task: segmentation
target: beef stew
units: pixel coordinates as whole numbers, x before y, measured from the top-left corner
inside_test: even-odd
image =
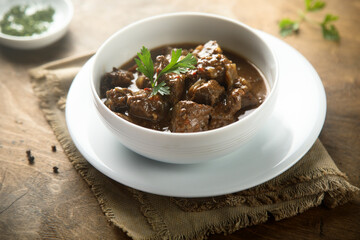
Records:
[[[204,44],[197,45],[191,44],[183,44],[171,46],[162,46],[151,51],[154,63],[154,70],[158,73],[169,64],[172,49],[182,49],[182,56],[192,53],[197,59],[196,69],[190,69],[185,73],[169,73],[161,76],[158,81],[166,83],[170,90],[170,95],[152,94],[150,80],[140,72],[136,70],[136,63],[132,60],[118,68],[114,67],[112,71],[107,73],[102,77],[100,85],[100,94],[106,106],[120,117],[135,124],[148,128],[161,131],[182,132],[199,132],[219,128],[235,122],[262,104],[268,93],[268,89],[266,81],[261,73],[254,65],[244,58],[229,51],[223,50],[216,41],[210,41]]]

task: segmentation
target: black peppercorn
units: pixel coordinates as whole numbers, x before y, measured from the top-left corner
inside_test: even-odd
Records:
[[[35,157],[33,155],[32,157],[31,150],[26,150],[26,153],[29,164],[34,164]]]
[[[34,164],[34,161],[35,157],[34,156],[30,156],[29,155],[28,160],[30,164]]]
[[[52,152],[56,152],[57,150],[55,145],[52,145],[51,148],[52,148]]]

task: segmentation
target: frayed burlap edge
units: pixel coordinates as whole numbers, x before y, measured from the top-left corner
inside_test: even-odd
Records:
[[[319,169],[312,175],[317,177],[315,178],[309,177],[300,181],[294,186],[293,184],[289,185],[277,185],[278,189],[276,191],[272,191],[267,188],[256,190],[256,194],[249,194],[252,190],[246,190],[239,192],[222,196],[202,199],[170,198],[174,203],[184,211],[192,212],[196,212],[216,209],[226,207],[246,206],[255,207],[259,206],[279,203],[300,198],[322,192],[331,192],[338,189],[341,192],[337,195],[329,195],[334,198],[334,200],[324,202],[324,206],[331,208],[335,207],[343,202],[343,195],[349,192],[354,194],[345,196],[347,199],[351,199],[353,195],[357,193],[358,189],[347,182],[347,178],[344,174],[330,168],[328,169]],[[336,199],[341,199],[340,203],[336,203]],[[322,175],[320,175],[325,173],[326,178]],[[303,187],[304,184],[308,185],[307,187]]]
[[[217,225],[209,225],[205,226],[199,231],[184,232],[184,234],[176,236],[171,236],[169,231],[166,225],[148,200],[146,194],[137,191],[137,198],[142,204],[142,209],[143,213],[148,219],[150,224],[156,229],[158,234],[154,239],[161,239],[182,240],[191,239],[198,240],[207,239],[210,234],[221,234],[228,235],[240,229],[256,225],[267,222],[270,217],[274,217],[276,221],[294,216],[307,210],[310,208],[318,206],[322,203],[325,193],[321,193],[317,195],[304,197],[300,205],[297,199],[290,201],[284,203],[280,206],[267,210],[263,207],[256,208],[252,213],[245,213],[241,214],[236,217],[227,219],[228,220],[222,222]]]
[[[255,206],[252,212],[244,213],[215,225],[209,225],[205,226],[199,231],[184,232],[182,235],[172,236],[162,218],[154,208],[151,203],[147,198],[147,194],[137,191],[135,192],[135,196],[142,205],[141,210],[158,234],[155,239],[163,239],[182,240],[191,239],[198,240],[207,239],[210,234],[222,234],[227,235],[243,228],[256,225],[267,222],[271,218],[277,221],[295,216],[311,208],[316,207],[324,203],[329,207],[335,207],[345,203],[355,195],[359,193],[359,189],[351,185],[342,177],[332,176],[333,179],[329,181],[329,179],[323,178],[318,179],[318,185],[322,185],[325,190],[316,194],[301,197],[301,202],[298,201],[299,198],[292,199],[278,204],[268,204],[265,206]],[[337,198],[337,202],[333,200]],[[194,210],[199,212],[199,209]]]

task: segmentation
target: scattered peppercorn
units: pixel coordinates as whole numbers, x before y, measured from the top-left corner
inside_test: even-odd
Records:
[[[52,145],[51,148],[52,148],[52,152],[56,152],[57,150],[55,145]]]
[[[53,168],[53,172],[57,174],[58,172],[59,174],[58,170],[58,167],[54,166]]]
[[[34,164],[35,157],[33,155],[32,157],[31,150],[26,150],[27,160],[28,158],[29,164]]]
[[[35,157],[33,156],[29,156],[28,158],[29,164],[34,164],[34,161]]]

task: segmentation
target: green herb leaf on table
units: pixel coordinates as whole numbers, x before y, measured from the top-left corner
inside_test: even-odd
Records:
[[[334,25],[330,23],[339,19],[339,17],[331,14],[327,14],[321,24],[322,31],[324,39],[334,41],[338,41],[340,40],[340,36],[338,31]]]
[[[312,0],[305,0],[306,10],[311,12],[312,11],[317,11],[323,9],[325,7],[326,3],[322,1],[315,1],[315,2]]]
[[[322,23],[322,24],[326,24],[325,25],[331,22],[338,20],[339,18],[338,16],[330,14],[327,14],[324,19]]]
[[[284,18],[286,19],[282,19],[279,23],[280,31],[281,36],[285,37],[294,33],[297,33],[299,29],[299,23],[296,21],[290,20],[292,19]]]
[[[305,10],[299,11],[297,20],[292,20],[288,18],[285,18],[280,21],[279,24],[280,31],[279,32],[281,36],[285,37],[293,34],[298,33],[300,24],[304,22],[309,22],[321,27],[323,38],[327,40],[336,41],[340,41],[340,35],[335,25],[329,23],[338,20],[339,17],[331,14],[327,14],[322,22],[317,22],[313,21],[306,16],[308,12],[313,12],[318,11],[322,9],[326,6],[326,3],[322,1],[310,0],[305,0]]]
[[[197,62],[197,59],[190,53],[180,60],[181,55],[182,53],[182,49],[172,50],[170,63],[159,73],[157,75],[154,81],[154,65],[152,60],[150,51],[145,47],[143,46],[140,53],[136,53],[139,59],[135,58],[135,61],[138,67],[137,68],[138,71],[143,73],[144,75],[150,79],[151,85],[153,90],[152,92],[152,96],[158,93],[162,95],[170,95],[170,89],[165,82],[158,82],[159,77],[165,74],[170,73],[174,73],[178,74],[187,72],[190,69],[194,69]]]

